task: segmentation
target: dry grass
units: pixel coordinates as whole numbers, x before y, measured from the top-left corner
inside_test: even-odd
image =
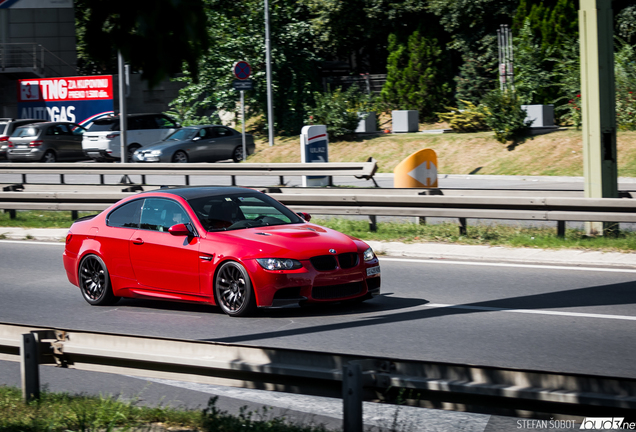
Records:
[[[411,154],[425,148],[432,148],[438,155],[438,172],[448,174],[468,174],[473,173],[497,175],[550,175],[583,176],[582,132],[574,129],[567,129],[548,134],[536,136],[515,144],[504,145],[496,141],[492,132],[471,133],[429,134],[416,133],[402,134],[382,134],[360,137],[347,141],[330,142],[328,159],[332,162],[361,162],[372,156],[377,160],[380,172],[393,172],[394,167]],[[265,140],[257,140],[257,152],[247,160],[251,162],[300,162],[300,146],[298,137],[276,138],[275,145],[271,148]],[[620,176],[636,176],[636,132],[618,132],[618,167]],[[444,124],[421,126],[420,130],[445,128]]]

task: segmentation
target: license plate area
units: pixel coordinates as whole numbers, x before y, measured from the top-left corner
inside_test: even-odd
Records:
[[[371,276],[375,275],[380,274],[380,266],[376,266],[372,267],[366,268],[367,276]]]

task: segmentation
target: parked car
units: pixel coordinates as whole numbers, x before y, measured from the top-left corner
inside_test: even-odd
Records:
[[[302,303],[322,303],[365,300],[380,294],[381,277],[379,261],[371,248],[364,242],[334,230],[309,223],[310,215],[296,213],[266,194],[252,189],[237,187],[186,187],[143,192],[123,199],[98,215],[80,218],[70,227],[62,260],[69,282],[79,287],[84,299],[91,305],[112,305],[122,297],[175,301],[197,302],[217,305],[229,316],[243,316],[252,313],[258,307],[272,307]]]
[[[231,159],[235,162],[243,161],[243,153],[242,134],[231,128],[218,125],[202,125],[204,126],[185,127],[176,131],[163,140],[152,145],[138,149],[133,153],[132,162],[176,162],[180,163],[195,162],[213,162],[221,160]],[[254,140],[251,134],[246,134],[246,152],[248,156],[254,153],[255,147]]]
[[[32,161],[49,162],[82,160],[86,158],[81,145],[82,135],[86,130],[78,124],[67,122],[43,122],[17,127],[7,142],[8,147],[7,154],[8,161]]]
[[[131,160],[132,154],[141,147],[160,141],[181,127],[175,120],[165,114],[129,114],[127,118],[127,160]],[[121,159],[120,120],[119,116],[110,116],[96,120],[89,126],[88,131],[84,136],[82,146],[87,156],[98,161],[112,161]]]
[[[4,118],[0,118],[0,159],[6,159],[8,146],[7,142],[9,138],[13,132],[17,127],[33,123],[41,122],[45,122],[47,120],[39,119],[22,119]]]

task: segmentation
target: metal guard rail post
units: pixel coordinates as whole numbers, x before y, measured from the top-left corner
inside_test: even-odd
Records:
[[[345,411],[352,409],[346,417],[345,432],[359,431],[358,426],[362,424],[361,400],[392,403],[405,398],[400,390],[406,391],[406,401],[415,406],[430,406],[441,401],[449,403],[459,410],[488,406],[510,414],[520,410],[532,412],[588,416],[604,416],[610,408],[614,417],[636,411],[636,379],[630,378],[578,374],[367,356],[276,348],[257,347],[214,342],[194,341],[48,328],[0,323],[0,360],[22,362],[23,390],[25,399],[36,398],[39,391],[37,375],[40,364],[91,371],[180,380],[221,385],[342,398]]]

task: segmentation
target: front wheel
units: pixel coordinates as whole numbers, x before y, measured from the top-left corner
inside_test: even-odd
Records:
[[[177,151],[173,156],[172,158],[172,162],[177,163],[187,163],[188,161],[188,155],[183,151]]]
[[[79,270],[79,284],[83,297],[89,304],[102,306],[115,304],[120,298],[113,295],[109,274],[106,266],[104,262],[100,257],[91,254],[84,257],[80,263]]]
[[[233,261],[229,261],[221,265],[216,276],[214,286],[216,302],[226,314],[234,317],[245,316],[254,312],[255,308],[255,301],[254,294],[250,279],[244,267],[238,263]]]

